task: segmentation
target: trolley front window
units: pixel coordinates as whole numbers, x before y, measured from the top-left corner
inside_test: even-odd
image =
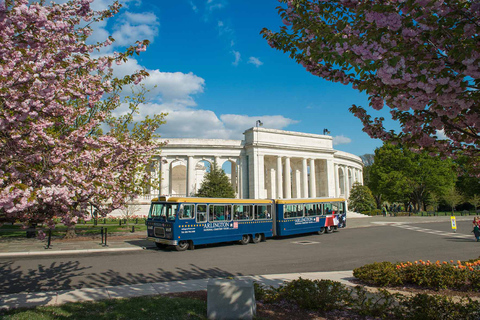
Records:
[[[168,220],[172,221],[176,219],[175,218],[178,206],[177,204],[155,203],[154,202],[151,206],[148,217],[150,219]]]

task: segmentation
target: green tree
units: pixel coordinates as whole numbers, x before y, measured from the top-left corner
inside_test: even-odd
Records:
[[[436,157],[424,152],[415,153],[401,146],[386,143],[375,151],[375,160],[372,166],[370,176],[369,186],[373,193],[383,195],[384,200],[391,202],[402,202],[407,205],[411,201],[417,210],[421,210],[425,205],[431,193],[442,195],[454,186],[456,178],[456,172],[454,169],[454,163],[449,159],[442,160],[440,157]]]
[[[361,184],[357,182],[353,184],[348,201],[349,208],[357,212],[361,212],[373,210],[376,206],[376,203],[371,191],[368,187]]]
[[[375,150],[375,159],[370,169],[368,186],[371,190],[377,202],[377,208],[380,209],[382,204],[383,199],[392,203],[397,202],[408,203],[409,197],[412,191],[405,168],[409,166],[409,161],[404,157],[401,149],[396,147],[391,144],[384,144],[382,147]]]
[[[461,194],[453,187],[444,195],[444,197],[443,198],[452,209],[452,213],[454,213],[455,209],[455,207],[463,201],[463,198]]]
[[[196,195],[198,197],[221,198],[235,198],[235,191],[232,186],[228,178],[223,169],[219,168],[215,161],[212,166],[210,171],[206,174]]]
[[[480,203],[480,196],[477,194],[474,195],[467,201],[474,206],[474,210],[476,211]]]

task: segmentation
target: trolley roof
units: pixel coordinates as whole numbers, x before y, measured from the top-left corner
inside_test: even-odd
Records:
[[[265,204],[272,204],[273,202],[272,200],[264,199],[244,199],[222,198],[211,198],[189,197],[161,197],[152,199],[152,202],[162,202],[185,203],[234,203],[238,204],[242,203]]]
[[[343,202],[346,200],[342,198],[319,198],[297,199],[277,199],[273,200],[265,199],[244,199],[222,198],[211,198],[189,197],[168,197],[163,196],[156,198],[152,199],[152,202],[160,202],[183,203],[234,203],[238,204],[242,203],[265,204],[271,204],[273,201],[278,204],[286,204],[309,203],[336,202]]]
[[[308,203],[314,203],[333,202],[343,202],[346,200],[342,198],[308,198],[306,199],[277,199],[274,201],[278,204],[289,204]]]

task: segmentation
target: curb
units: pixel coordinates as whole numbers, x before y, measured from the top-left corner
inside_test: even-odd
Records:
[[[5,257],[12,257],[33,256],[40,256],[57,255],[70,254],[93,253],[118,252],[123,251],[138,251],[145,250],[145,247],[135,247],[129,248],[125,247],[125,248],[98,249],[88,249],[72,250],[50,251],[44,251],[22,252],[0,253],[0,258]]]

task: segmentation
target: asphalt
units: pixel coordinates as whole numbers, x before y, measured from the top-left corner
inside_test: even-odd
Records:
[[[9,309],[23,307],[32,307],[42,305],[57,305],[69,302],[84,301],[141,296],[191,291],[206,290],[209,278],[199,280],[189,280],[128,285],[45,292],[0,295],[0,309]],[[20,257],[30,257],[52,255],[92,254],[134,251],[139,251],[156,246],[152,242],[145,240],[145,231],[108,237],[107,244],[102,241],[101,236],[71,240],[53,239],[48,248],[46,240],[30,239],[0,239],[0,259],[12,259]],[[237,277],[237,279],[250,279],[265,285],[278,286],[288,281],[301,277],[305,279],[327,279],[340,282],[354,287],[352,270],[341,271],[266,275]],[[450,217],[385,217],[381,216],[373,217],[347,217],[347,228],[379,227],[397,223],[406,223],[410,224],[440,222],[450,222]],[[472,220],[473,217],[462,216],[455,218],[459,221]]]

